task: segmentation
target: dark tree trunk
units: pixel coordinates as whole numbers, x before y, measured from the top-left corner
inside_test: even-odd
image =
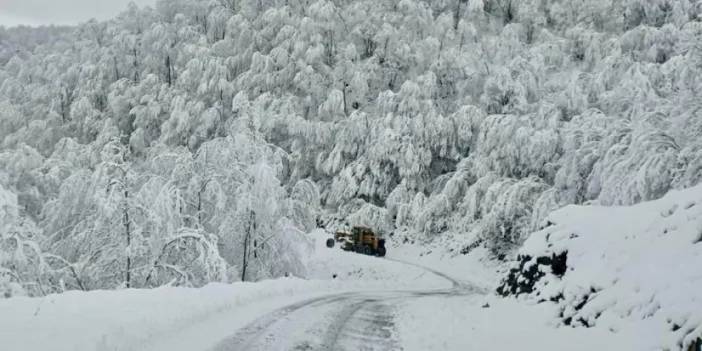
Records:
[[[134,83],[139,82],[139,72],[138,55],[137,50],[135,47],[133,50],[133,58],[134,78]]]
[[[457,30],[460,18],[460,11],[462,0],[456,0],[456,4],[454,12],[454,30]]]
[[[129,192],[126,188],[126,184],[125,182],[124,198],[125,202],[123,210],[123,222],[125,230],[127,249],[128,247],[126,262],[126,287],[129,288],[131,287],[131,247],[130,249],[131,241],[131,234],[130,221],[128,207]]]
[[[246,274],[249,262],[248,263],[249,247],[249,243],[251,239],[252,234],[252,230],[255,230],[255,212],[250,211],[250,216],[249,225],[246,233],[244,239],[244,250],[242,267],[242,271],[241,280],[246,282]]]
[[[113,57],[113,65],[114,77],[114,81],[116,81],[120,79],[120,74],[118,65],[116,57]]]
[[[198,224],[198,228],[202,228],[202,193],[204,190],[204,186],[198,193],[198,197],[197,214]]]
[[[167,56],[166,59],[165,66],[166,64],[167,73],[166,71],[167,77],[167,82],[169,86],[172,86],[172,74],[171,61],[170,56]]]
[[[342,89],[343,95],[343,107],[345,116],[348,116],[347,99],[347,89],[349,85],[348,83],[344,82],[343,85],[343,91]]]

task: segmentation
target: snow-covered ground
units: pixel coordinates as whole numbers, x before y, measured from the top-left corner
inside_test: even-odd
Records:
[[[403,341],[404,350],[459,350],[482,349],[508,350],[685,350],[702,337],[702,186],[671,192],[662,199],[626,207],[568,206],[549,215],[550,226],[532,235],[519,252],[532,258],[522,269],[526,271],[541,257],[552,257],[567,251],[567,270],[562,277],[554,275],[548,265],[539,265],[538,270],[547,274],[535,284],[533,293],[506,300],[493,294],[407,299],[398,310],[398,339]],[[491,289],[500,277],[504,277],[504,267],[497,267],[486,260],[487,254],[477,249],[466,255],[445,252],[439,248],[448,246],[437,243],[438,249],[428,249],[426,245],[399,245],[391,254],[453,275]]]
[[[188,328],[204,323],[208,324],[205,335],[198,335],[197,339],[176,337],[183,350],[192,345],[202,346],[211,337],[223,337],[240,323],[252,320],[257,314],[289,303],[291,295],[303,298],[330,291],[328,286],[296,279],[282,279],[257,283],[212,284],[200,289],[162,288],[151,290],[136,290],[73,292],[39,298],[16,298],[0,300],[0,338],[3,350],[45,350],[49,344],[52,350],[129,350],[147,348],[148,344],[155,341],[169,341],[174,332],[189,333]],[[207,321],[228,322],[221,326],[226,330],[209,330],[212,326],[216,327],[221,324]],[[243,308],[258,302],[256,310]]]
[[[504,273],[504,268],[488,259],[488,253],[482,248],[475,249],[466,255],[447,252],[439,247],[427,250],[425,245],[397,245],[390,256],[438,270],[478,288],[478,293],[455,296],[435,296],[418,299],[406,299],[398,306],[397,323],[397,337],[405,351],[438,350],[570,350],[574,351],[605,350],[641,350],[639,339],[634,333],[614,333],[605,329],[591,329],[563,327],[559,317],[559,307],[553,303],[538,304],[534,301],[501,298],[494,294],[494,289]]]
[[[315,250],[306,263],[307,269],[307,278],[317,280],[336,280],[337,284],[348,285],[365,289],[407,290],[416,289],[443,289],[451,287],[451,282],[419,266],[415,266],[393,260],[392,258],[403,259],[408,257],[390,251],[387,259],[361,255],[342,251],[337,247],[331,249],[325,248],[325,240],[332,236],[319,229],[312,233],[315,239]]]
[[[531,258],[522,268],[522,279],[527,278],[525,272],[535,265],[538,257],[552,257],[567,252],[567,267],[562,277],[552,273],[552,268],[547,265],[538,265],[538,270],[547,274],[535,283],[533,292],[520,298],[532,301],[556,299],[562,324],[610,331],[623,339],[634,339],[632,350],[687,350],[688,346],[702,338],[702,185],[689,189],[671,192],[661,199],[628,207],[569,206],[549,215],[550,226],[532,235],[520,251]]]
[[[477,248],[466,255],[458,253],[447,252],[441,243],[433,243],[428,245],[424,244],[395,244],[389,249],[387,258],[408,264],[426,268],[446,274],[457,280],[474,286],[485,291],[493,290],[498,284],[504,269],[488,258],[489,254],[485,248]]]
[[[644,350],[635,346],[636,337],[618,335],[602,329],[587,329],[559,328],[553,321],[558,312],[555,306],[546,304],[530,305],[518,301],[490,296],[471,295],[455,297],[430,297],[423,299],[409,299],[403,303],[397,318],[398,335],[404,351],[443,350],[547,350],[553,351],[632,350]]]
[[[546,275],[536,283],[534,293],[504,299],[493,292],[504,269],[497,268],[480,248],[462,256],[411,244],[392,244],[386,259],[364,256],[323,247],[329,233],[314,231],[315,247],[306,259],[307,275],[254,283],[210,284],[199,290],[167,287],[151,290],[72,292],[40,298],[16,298],[0,300],[0,349],[7,350],[61,350],[235,350],[242,345],[252,350],[289,349],[293,345],[309,349],[352,349],[368,341],[372,350],[610,350],[681,350],[700,336],[702,303],[702,242],[702,186],[671,194],[660,200],[629,207],[567,207],[550,215],[551,226],[532,235],[520,253],[534,258],[568,251],[567,270],[561,277],[551,274],[548,266],[539,267]],[[349,328],[349,324],[363,325],[364,330]]]
[[[451,282],[416,266],[406,265],[398,262],[344,252],[336,248],[331,250],[324,247],[325,232],[314,232],[316,243],[314,251],[308,258],[308,279],[289,278],[252,283],[211,284],[199,289],[164,287],[159,289],[80,292],[76,291],[39,298],[20,297],[0,300],[0,350],[45,350],[49,344],[52,350],[183,350],[206,349],[258,317],[290,304],[331,294],[350,293],[361,291],[438,290],[451,288]]]

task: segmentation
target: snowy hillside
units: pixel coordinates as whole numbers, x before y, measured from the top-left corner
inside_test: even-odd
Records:
[[[702,185],[682,191],[674,191],[659,200],[628,207],[570,206],[557,211],[548,216],[549,227],[531,235],[520,252],[521,261],[501,290],[504,294],[527,296],[529,300],[555,302],[560,308],[559,318],[563,325],[601,329],[637,338],[636,349],[687,350],[688,346],[702,338],[702,202]]]
[[[4,66],[12,57],[16,56],[24,58],[31,56],[32,52],[39,46],[64,37],[73,31],[68,27],[56,26],[42,27],[36,28],[24,26],[11,28],[0,27],[0,66]],[[0,14],[0,19],[2,18],[2,14]]]

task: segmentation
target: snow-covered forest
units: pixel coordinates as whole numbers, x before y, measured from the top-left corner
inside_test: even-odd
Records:
[[[0,295],[41,295],[69,290],[113,289],[118,287],[201,286],[209,282],[249,281],[304,272],[300,260],[309,241],[305,234],[324,222],[361,224],[423,242],[449,238],[453,249],[465,251],[484,245],[497,257],[513,254],[528,234],[540,228],[549,212],[569,204],[629,205],[662,197],[671,189],[695,186],[702,178],[702,3],[698,0],[284,0],[160,0],[154,9],[131,6],[114,20],[64,28],[0,28]]]

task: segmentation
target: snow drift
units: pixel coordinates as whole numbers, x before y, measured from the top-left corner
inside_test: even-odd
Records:
[[[702,239],[702,185],[682,191],[673,191],[661,199],[628,207],[570,206],[553,212],[548,218],[546,228],[531,235],[520,251],[520,260],[498,291],[506,295],[527,296],[540,302],[553,301],[560,307],[560,317],[564,325],[603,328],[616,333],[630,333],[641,340],[641,349],[686,349],[699,341],[702,334]]]

